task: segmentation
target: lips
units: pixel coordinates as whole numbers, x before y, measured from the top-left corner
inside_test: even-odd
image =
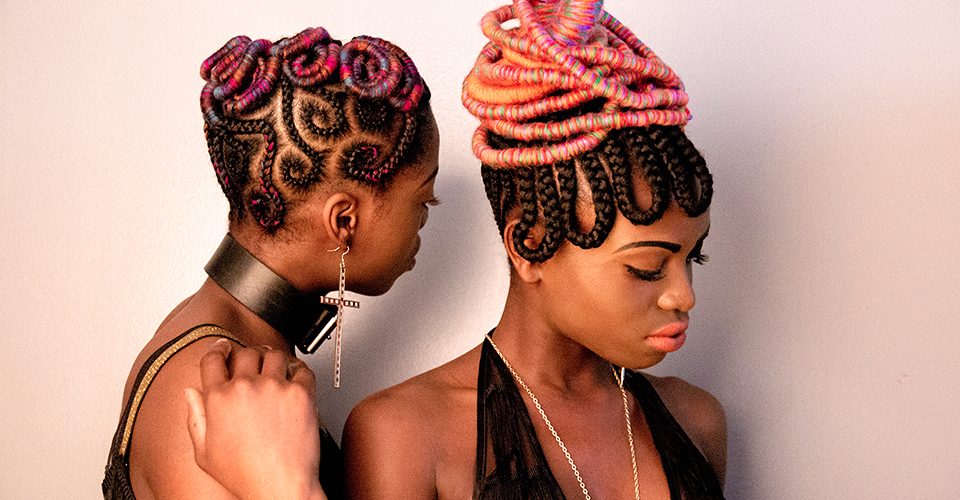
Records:
[[[688,321],[681,321],[666,325],[647,336],[644,340],[647,344],[656,349],[663,352],[673,352],[679,350],[685,342],[688,325]]]

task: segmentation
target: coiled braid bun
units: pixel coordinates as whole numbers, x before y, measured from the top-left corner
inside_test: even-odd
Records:
[[[357,36],[345,44],[330,37],[325,28],[308,28],[294,36],[274,42],[237,35],[202,63],[199,74],[205,81],[200,100],[209,152],[218,180],[230,204],[231,220],[241,220],[248,212],[259,225],[270,233],[282,226],[286,209],[285,194],[306,191],[332,173],[383,189],[398,169],[415,159],[421,125],[428,110],[429,92],[415,65],[403,50],[387,41],[369,36]]]
[[[467,110],[481,121],[472,139],[473,152],[482,163],[481,175],[502,235],[512,211],[519,211],[519,220],[512,231],[516,251],[527,260],[539,262],[549,259],[564,240],[585,249],[600,246],[613,226],[617,211],[635,224],[652,224],[674,203],[692,217],[707,211],[712,197],[712,178],[702,157],[681,129],[691,117],[687,109],[688,97],[680,78],[626,27],[603,9],[603,0],[514,0],[512,5],[503,6],[483,16],[480,27],[489,40],[463,84],[462,101]],[[592,228],[582,233],[577,204],[579,192],[587,192],[594,218]],[[637,200],[636,179],[646,182],[651,200],[645,207]],[[542,236],[532,249],[525,242],[539,225]],[[506,29],[504,24],[512,20],[520,21],[517,27]]]

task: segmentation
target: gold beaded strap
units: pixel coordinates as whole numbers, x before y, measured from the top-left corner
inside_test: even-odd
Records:
[[[125,458],[129,450],[129,443],[135,421],[141,404],[146,393],[159,371],[169,359],[182,349],[199,340],[209,337],[223,337],[233,341],[243,346],[242,342],[223,328],[213,325],[201,325],[190,330],[162,347],[151,356],[152,360],[146,362],[150,365],[145,369],[141,369],[138,382],[131,395],[124,414],[125,422],[119,448],[114,451]]]

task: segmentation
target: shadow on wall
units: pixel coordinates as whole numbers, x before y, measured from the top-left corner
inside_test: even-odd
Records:
[[[478,282],[491,273],[478,265],[488,262],[484,248],[492,237],[500,241],[478,176],[444,176],[437,188],[438,196],[444,201],[440,207],[432,209],[428,224],[421,232],[422,244],[415,269],[401,277],[387,294],[379,297],[359,297],[362,313],[348,310],[344,328],[342,372],[343,381],[340,390],[331,389],[333,346],[325,344],[309,362],[317,374],[321,413],[330,432],[338,439],[347,416],[354,405],[370,394],[441,364],[467,350],[477,341],[476,332],[467,325],[486,321],[474,315],[470,303],[478,297],[474,292]]]

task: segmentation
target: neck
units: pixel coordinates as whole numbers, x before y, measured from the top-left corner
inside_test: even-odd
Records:
[[[205,311],[203,315],[205,322],[213,323],[229,331],[241,340],[246,346],[264,346],[290,353],[293,351],[293,345],[276,329],[243,305],[211,279],[207,278],[197,292],[190,300],[189,305],[192,310]]]
[[[529,297],[518,286],[511,286],[501,319],[492,337],[503,354],[526,382],[532,386],[550,388],[566,393],[595,393],[597,386],[613,388],[610,363],[570,338],[557,328],[537,305],[535,298]]]
[[[301,291],[253,255],[228,234],[205,268],[210,278],[222,292],[241,305],[249,313],[268,325],[271,330],[281,335],[287,342],[297,346],[303,353],[313,353],[329,332],[336,314],[336,306],[320,303],[322,293]]]

